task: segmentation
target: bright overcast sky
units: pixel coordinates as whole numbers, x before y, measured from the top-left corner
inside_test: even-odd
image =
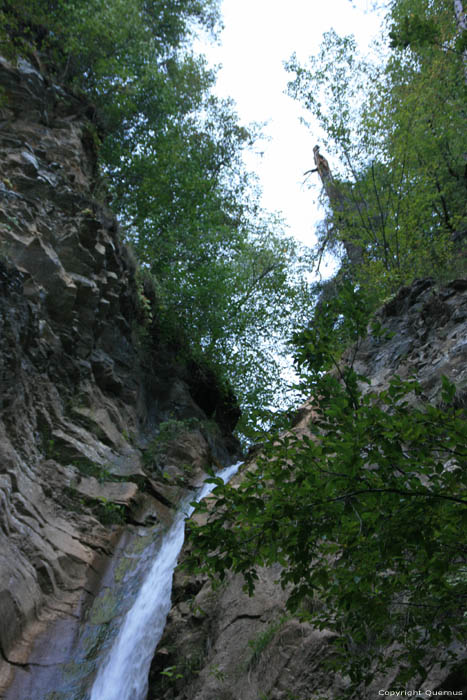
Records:
[[[221,64],[216,93],[235,99],[241,123],[267,122],[264,131],[269,140],[258,143],[263,156],[248,157],[247,166],[259,176],[263,192],[263,206],[270,211],[281,211],[292,235],[311,246],[314,241],[314,228],[319,215],[315,202],[319,190],[318,177],[312,190],[303,186],[303,173],[313,166],[313,148],[318,138],[298,122],[301,112],[299,104],[284,94],[289,77],[282,64],[295,51],[301,61],[318,51],[323,33],[333,28],[340,34],[354,33],[364,53],[379,27],[379,19],[374,12],[369,11],[371,0],[242,0],[222,0],[221,6],[225,28],[220,38],[221,46],[199,46],[211,64]]]

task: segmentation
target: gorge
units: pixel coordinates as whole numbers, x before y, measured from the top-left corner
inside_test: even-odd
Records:
[[[246,457],[234,432],[241,413],[233,392],[199,354],[184,346],[185,337],[162,332],[155,314],[164,310],[123,236],[118,219],[107,204],[98,165],[96,109],[87,97],[62,85],[31,56],[0,60],[0,448],[0,698],[13,700],[341,700],[349,688],[349,679],[329,666],[339,635],[290,613],[286,606],[290,588],[277,585],[282,565],[259,566],[255,595],[247,596],[241,574],[229,572],[215,589],[205,572],[190,573],[175,564],[190,555],[191,541],[183,545],[184,518],[192,502],[210,493],[207,472],[231,479],[235,488],[253,471],[265,445],[254,446]],[[385,333],[372,333],[344,352],[359,375],[369,377],[368,391],[386,392],[393,377],[417,379],[425,405],[441,406],[445,377],[455,388],[455,408],[465,412],[467,389],[467,283],[463,255],[459,252],[459,273],[443,280],[420,277],[390,296],[373,316]],[[431,650],[426,671],[405,685],[407,691],[419,688],[418,697],[467,694],[466,641],[452,640]],[[306,437],[314,418],[314,396],[292,414],[282,434]],[[400,667],[377,674],[358,697],[368,700],[394,691]],[[194,516],[202,524],[216,507],[211,499],[207,514]],[[464,585],[465,572],[459,560],[459,581],[445,585]],[[456,661],[451,666],[440,663],[448,651]],[[266,255],[267,270],[276,268]]]

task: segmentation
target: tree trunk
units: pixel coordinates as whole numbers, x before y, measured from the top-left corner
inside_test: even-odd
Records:
[[[350,201],[343,193],[338,184],[333,179],[332,174],[327,159],[322,156],[319,152],[319,146],[314,146],[314,161],[316,166],[313,170],[318,173],[334,214],[337,227],[339,230],[339,222],[344,222],[345,227],[346,212],[350,211],[355,208],[355,202]],[[340,239],[343,245],[352,268],[356,269],[363,261],[363,246],[346,237],[342,231]]]
[[[461,35],[467,31],[467,18],[463,8],[462,0],[454,0],[454,10],[456,18],[457,26],[459,35]],[[463,54],[464,71],[465,81],[467,84],[467,49],[464,49]]]

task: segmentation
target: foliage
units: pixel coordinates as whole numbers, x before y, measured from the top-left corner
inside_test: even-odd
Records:
[[[256,567],[280,563],[280,583],[288,590],[288,608],[319,626],[338,632],[333,664],[352,679],[350,695],[372,680],[375,673],[397,665],[401,669],[398,681],[426,672],[427,649],[440,648],[436,661],[448,662],[451,643],[465,638],[467,619],[465,615],[467,551],[462,543],[467,519],[467,427],[464,413],[455,407],[453,384],[443,377],[442,402],[436,406],[425,402],[418,382],[393,377],[387,388],[379,392],[362,390],[369,380],[355,372],[351,363],[338,365],[334,352],[335,340],[360,336],[363,318],[360,294],[347,290],[345,318],[338,314],[333,326],[326,315],[298,339],[297,358],[316,405],[305,435],[286,433],[270,438],[261,457],[243,473],[242,483],[231,486],[216,479],[216,508],[210,511],[206,524],[189,523],[192,551],[189,564],[222,580],[229,569],[244,576],[246,590],[252,595],[258,576]],[[317,607],[306,603],[315,596],[323,603]],[[378,336],[385,331],[375,324],[372,332]],[[209,511],[205,503],[197,505],[199,511]]]
[[[217,665],[214,665],[210,667],[209,675],[213,677],[220,682],[224,682],[225,680],[225,672],[223,672],[221,668]]]
[[[170,666],[163,669],[160,673],[161,675],[171,679],[178,680],[182,678],[183,678],[183,674],[178,672],[177,671],[177,667],[175,666]]]
[[[305,252],[282,232],[282,222],[260,210],[256,182],[243,168],[243,152],[257,137],[257,128],[240,125],[232,104],[210,94],[216,76],[190,48],[190,41],[200,28],[215,35],[219,22],[217,0],[108,0],[22,0],[4,3],[0,16],[0,40],[11,53],[25,54],[58,81],[93,101],[87,112],[94,122],[92,141],[99,154],[104,188],[123,226],[125,241],[131,242],[141,265],[137,281],[142,343],[163,336],[166,342],[185,347],[186,356],[202,356],[236,389],[248,423],[255,406],[265,405],[287,389],[280,375],[278,355],[285,350],[285,342],[295,325],[302,323],[310,300],[306,281],[308,266]]]
[[[277,222],[256,220],[252,225],[252,214],[238,207],[235,221],[225,217],[222,225],[197,219],[195,197],[192,210],[185,209],[187,219],[178,225],[175,210],[170,220],[170,230],[165,231],[154,224],[147,209],[144,223],[136,229],[145,231],[144,226],[151,226],[141,244],[135,240],[135,246],[141,259],[150,266],[156,289],[153,313],[156,331],[176,343],[184,335],[186,339],[186,350],[212,367],[224,367],[226,376],[236,392],[249,422],[253,408],[270,403],[280,404],[284,388],[280,376],[280,355],[286,352],[286,340],[297,326],[303,324],[307,316],[310,302],[309,286],[306,280],[309,268],[309,256],[299,245],[279,232]],[[156,191],[153,202],[160,207]],[[228,209],[234,210],[234,196]]]
[[[389,34],[392,47],[404,49],[410,46],[422,46],[427,44],[432,45],[440,41],[439,31],[433,18],[428,19],[411,14],[404,16],[397,30],[393,29]]]
[[[320,125],[326,150],[330,157],[333,180],[327,187],[328,209],[325,225],[320,230],[319,259],[325,249],[337,251],[351,266],[354,279],[368,288],[380,299],[418,276],[433,275],[455,266],[460,254],[460,244],[467,228],[465,151],[467,144],[464,126],[466,113],[466,91],[462,52],[457,47],[459,38],[452,3],[447,0],[392,0],[386,22],[392,49],[385,48],[371,60],[360,57],[353,37],[340,37],[332,31],[325,35],[321,51],[304,66],[293,56],[286,67],[295,77],[289,84],[289,94],[303,103]]]
[[[160,673],[161,690],[164,690],[168,688],[174,687],[178,688],[187,684],[195,677],[198,675],[202,665],[202,655],[198,653],[192,653],[189,655],[184,657],[179,664],[165,667]]]
[[[93,509],[97,517],[104,525],[119,524],[125,523],[125,506],[113,502],[102,497],[103,498],[96,499],[95,506],[93,502]],[[94,499],[88,499],[91,504]]]
[[[292,341],[298,366],[311,373],[306,377],[307,385],[314,382],[315,374],[314,369],[319,367],[319,372],[327,371],[340,368],[338,362],[341,352],[351,345],[357,350],[359,340],[365,336],[369,317],[374,309],[374,303],[365,289],[357,288],[348,280],[344,280],[339,284],[338,292],[331,295],[329,299],[323,298],[313,324],[294,334]],[[321,379],[319,373],[316,378]]]
[[[96,478],[100,484],[106,481],[116,481],[119,479],[110,472],[108,468],[84,457],[73,459],[71,464],[78,469],[80,474]]]
[[[248,645],[251,651],[249,658],[246,665],[247,670],[252,670],[258,665],[263,653],[269,646],[278,632],[284,624],[287,618],[284,616],[277,620],[269,623],[264,630],[255,638],[249,640]]]

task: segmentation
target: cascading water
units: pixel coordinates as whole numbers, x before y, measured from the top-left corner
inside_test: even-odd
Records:
[[[134,603],[126,615],[115,641],[97,674],[90,695],[90,700],[142,700],[146,697],[150,664],[156,647],[162,635],[170,606],[173,573],[184,541],[185,520],[193,511],[193,507],[185,503],[164,537],[161,547]],[[240,462],[215,474],[226,482],[235,474],[242,462]],[[199,491],[196,500],[202,500],[214,487],[208,481]]]

